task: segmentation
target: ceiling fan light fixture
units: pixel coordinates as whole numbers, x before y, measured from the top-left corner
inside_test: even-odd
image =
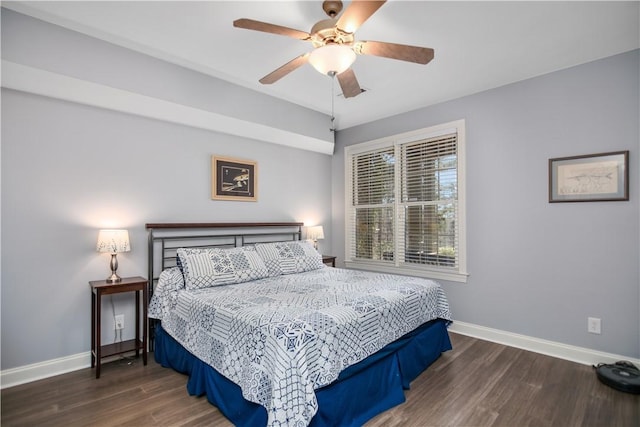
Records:
[[[356,54],[350,46],[339,44],[327,44],[327,45],[316,48],[310,54],[308,61],[316,70],[322,74],[327,75],[331,73],[339,74],[345,71],[352,65],[356,58]]]

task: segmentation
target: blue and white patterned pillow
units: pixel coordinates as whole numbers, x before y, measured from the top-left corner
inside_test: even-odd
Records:
[[[287,242],[265,243],[256,244],[255,249],[264,262],[269,272],[269,276],[276,276],[284,274],[290,274],[319,269],[324,267],[321,254],[315,249],[310,241],[289,241]]]
[[[184,275],[186,289],[191,290],[215,286],[245,282],[267,277],[269,271],[253,247],[242,247],[225,249],[219,248],[178,248],[177,253]]]

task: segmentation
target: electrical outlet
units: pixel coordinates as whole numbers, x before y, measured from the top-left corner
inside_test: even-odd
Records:
[[[588,320],[588,332],[590,333],[597,334],[601,334],[601,319],[599,318],[589,317]]]
[[[115,316],[115,328],[116,330],[120,330],[124,329],[124,314],[120,314]]]

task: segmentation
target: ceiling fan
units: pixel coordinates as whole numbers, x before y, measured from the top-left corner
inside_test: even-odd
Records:
[[[309,62],[321,73],[337,77],[345,98],[358,96],[362,91],[353,71],[350,67],[355,60],[356,54],[377,56],[423,64],[430,62],[434,56],[434,50],[430,48],[420,47],[376,41],[356,41],[354,35],[356,30],[387,1],[353,0],[342,14],[338,17],[343,7],[342,1],[325,0],[322,5],[324,11],[330,17],[316,23],[311,29],[309,33],[291,28],[249,19],[238,19],[233,22],[234,27],[276,34],[311,42],[315,46],[313,50],[295,58],[259,80],[263,84],[272,84],[296,69]]]

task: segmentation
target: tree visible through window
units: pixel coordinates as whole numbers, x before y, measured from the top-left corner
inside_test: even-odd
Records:
[[[431,135],[428,129],[384,143],[377,141],[373,149],[366,143],[346,148],[346,157],[349,180],[348,187],[350,199],[347,208],[347,265],[351,267],[365,266],[370,269],[381,269],[385,270],[401,268],[414,270],[447,272],[464,275],[464,240],[459,237],[464,230],[461,212],[460,188],[463,181],[461,175],[460,148],[464,141],[464,121],[459,121],[443,130],[437,129]]]
[[[404,246],[405,262],[446,267],[457,267],[457,255],[456,221],[457,213],[457,134],[452,134],[400,146],[403,159],[401,180],[403,192],[401,205],[404,210]]]
[[[353,180],[358,183],[353,194],[353,204],[356,208],[356,231],[356,258],[376,260],[387,260],[389,256],[393,258],[394,214],[394,204],[395,200],[394,187],[395,160],[393,147],[384,150],[363,154],[354,159],[355,164]]]

